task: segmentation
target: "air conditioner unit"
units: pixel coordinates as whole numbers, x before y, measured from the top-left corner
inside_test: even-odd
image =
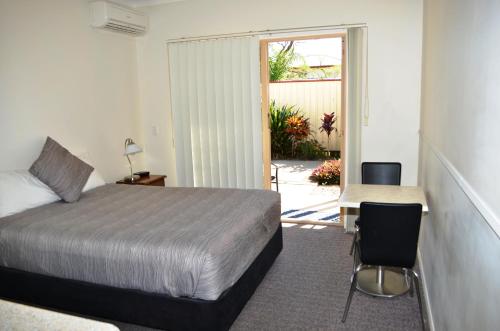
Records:
[[[102,28],[134,35],[139,35],[145,33],[147,29],[148,19],[146,15],[126,7],[107,1],[97,1],[90,3],[91,19],[91,26],[98,28]]]

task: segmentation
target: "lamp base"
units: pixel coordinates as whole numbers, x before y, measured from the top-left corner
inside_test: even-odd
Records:
[[[124,177],[124,181],[129,182],[135,182],[139,180],[140,178],[140,176],[138,175],[131,175],[133,176],[128,176]]]

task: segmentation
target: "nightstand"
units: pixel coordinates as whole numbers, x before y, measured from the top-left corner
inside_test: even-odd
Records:
[[[162,175],[150,175],[148,176],[142,177],[139,179],[133,182],[122,180],[117,181],[116,184],[138,185],[155,186],[165,186],[165,178],[168,176]]]

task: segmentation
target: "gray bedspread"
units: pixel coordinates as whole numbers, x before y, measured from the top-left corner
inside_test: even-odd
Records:
[[[263,249],[278,227],[280,220],[280,196],[276,192],[257,190],[190,188],[171,188],[109,184],[84,193],[78,203],[57,202],[0,219],[0,262],[2,266],[25,271],[123,288],[142,290],[148,292],[213,300],[235,283]]]

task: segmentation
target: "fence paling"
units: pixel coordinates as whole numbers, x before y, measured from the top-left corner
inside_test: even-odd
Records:
[[[327,81],[317,81],[309,82],[297,81],[274,83],[270,83],[269,90],[269,94],[270,100],[275,100],[278,105],[294,105],[300,109],[304,115],[310,119],[313,138],[317,139],[325,148],[327,148],[328,140],[326,133],[318,131],[321,125],[321,119],[324,113],[329,113],[333,112],[337,115],[337,120],[334,126],[337,128],[337,132],[331,132],[329,150],[340,150],[340,140],[337,136],[341,121],[340,117],[341,105],[341,80],[331,80]]]

